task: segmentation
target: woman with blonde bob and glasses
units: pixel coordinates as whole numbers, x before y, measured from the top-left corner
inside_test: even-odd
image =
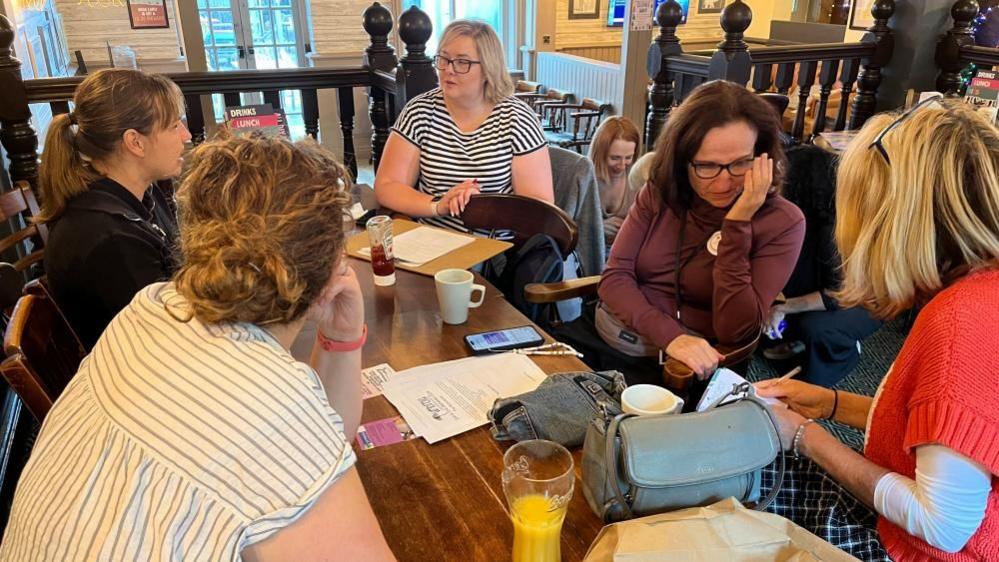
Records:
[[[356,276],[343,257],[345,243],[342,217],[348,204],[345,169],[313,141],[294,143],[279,139],[233,139],[200,145],[192,155],[193,164],[178,192],[181,263],[172,281],[148,285],[113,320],[46,418],[18,487],[0,553],[0,561],[90,560],[227,561],[393,561],[357,474],[351,443],[361,415],[360,378],[361,350],[366,334],[362,296]],[[288,350],[308,319],[319,329],[309,365],[295,360]]]
[[[876,316],[887,320],[914,306],[923,306],[902,350],[873,398],[790,380],[758,383],[758,394],[779,399],[789,407],[774,407],[784,446],[802,458],[795,481],[799,500],[782,505],[779,495],[775,510],[865,560],[999,560],[999,365],[999,174],[999,130],[961,101],[933,99],[905,114],[873,117],[844,154],[838,174],[836,241],[843,259],[843,286],[837,296],[845,306],[865,306]],[[850,449],[816,423],[815,419],[831,419],[867,431],[863,455]],[[800,497],[812,498],[811,507],[803,507]]]
[[[537,116],[526,104],[513,97],[513,85],[506,67],[502,46],[495,32],[487,23],[471,20],[456,20],[445,28],[435,60],[440,86],[409,101],[397,119],[385,147],[375,180],[375,191],[380,204],[429,224],[460,231],[467,231],[459,217],[471,196],[480,193],[513,193],[553,203],[554,199],[550,162],[546,141]],[[488,230],[475,233],[488,237]]]
[[[42,206],[41,221],[51,223],[51,235],[45,250],[45,270],[56,301],[86,348],[91,349],[111,319],[147,284],[169,278],[175,268],[173,252],[177,236],[176,218],[169,197],[154,182],[180,175],[185,147],[191,137],[183,120],[185,103],[178,87],[165,77],[127,69],[104,69],[85,78],[76,89],[72,113],[55,116],[49,127],[41,159],[39,183]]]

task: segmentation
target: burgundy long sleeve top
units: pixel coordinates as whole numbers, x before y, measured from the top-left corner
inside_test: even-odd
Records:
[[[804,216],[796,206],[778,195],[769,196],[750,221],[726,220],[727,208],[716,208],[697,196],[684,221],[670,209],[655,200],[651,184],[647,184],[639,194],[616,238],[599,286],[599,296],[608,311],[655,346],[664,349],[678,336],[691,333],[725,344],[736,344],[754,336],[764,321],[775,298],[788,280],[800,252],[805,230]],[[674,276],[679,259],[688,260],[682,268],[679,282],[681,299],[678,321]],[[708,241],[718,230],[722,234],[714,256],[708,249]],[[683,242],[678,255],[677,246],[682,222],[686,222]]]

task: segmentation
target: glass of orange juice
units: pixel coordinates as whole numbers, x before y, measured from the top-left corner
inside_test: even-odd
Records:
[[[575,480],[572,457],[568,450],[557,443],[545,440],[527,440],[516,444],[508,449],[504,455],[503,486],[514,528],[513,562],[560,562],[560,532],[572,494]]]

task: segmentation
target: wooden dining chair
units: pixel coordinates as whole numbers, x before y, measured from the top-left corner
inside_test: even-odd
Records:
[[[48,238],[48,227],[41,223],[32,223],[31,218],[39,216],[40,212],[39,206],[33,192],[27,182],[21,181],[15,183],[13,190],[0,194],[0,220],[13,222],[22,226],[0,240],[0,256],[12,249],[16,250],[17,259],[13,263],[14,269],[22,273],[35,263],[42,261],[44,246]]]
[[[560,128],[547,130],[545,135],[551,145],[574,150],[579,153],[584,153],[583,149],[589,145],[603,116],[610,108],[609,104],[590,98],[586,98],[579,104],[564,104],[551,106],[551,111],[555,112],[549,117],[549,121],[559,124]],[[571,120],[572,129],[569,133],[568,125]]]
[[[495,259],[484,264],[483,275],[501,291],[510,303],[543,328],[560,319],[560,307],[566,309],[561,314],[578,314],[581,303],[538,305],[528,302],[524,297],[524,287],[529,283],[550,281],[578,276],[578,270],[570,269],[575,260],[568,259],[574,251],[578,241],[578,227],[566,212],[556,206],[537,199],[509,194],[483,194],[472,196],[461,216],[463,223],[469,228],[493,231],[499,230],[512,232],[514,247],[506,251],[498,267]]]
[[[547,234],[555,240],[564,257],[573,252],[578,241],[578,227],[568,214],[556,206],[537,199],[511,194],[479,194],[471,197],[460,218],[466,226],[473,229],[494,230],[508,230],[513,232],[515,249],[536,234]]]
[[[571,104],[575,97],[573,93],[553,88],[550,88],[546,93],[545,98],[535,101],[534,107],[541,120],[543,130],[548,131],[562,131],[565,127],[564,114],[558,111],[557,108],[567,104]]]
[[[0,371],[10,387],[16,392],[30,412],[41,422],[55,401],[76,372],[86,352],[83,346],[53,301],[47,294],[43,285],[38,283],[17,302],[4,337],[4,349],[7,357],[0,365]]]

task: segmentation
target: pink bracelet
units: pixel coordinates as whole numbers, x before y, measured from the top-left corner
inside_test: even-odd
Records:
[[[332,352],[351,352],[360,349],[365,344],[368,332],[367,325],[364,323],[361,336],[356,340],[348,342],[339,341],[330,339],[324,336],[320,330],[317,330],[317,341],[324,350]]]

